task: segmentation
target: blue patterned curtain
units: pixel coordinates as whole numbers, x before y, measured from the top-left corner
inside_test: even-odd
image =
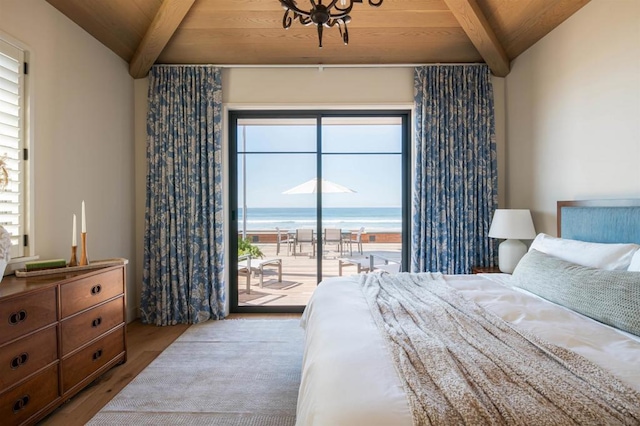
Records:
[[[223,275],[223,232],[221,128],[221,73],[218,68],[186,66],[153,66],[149,78],[149,109],[147,119],[147,190],[144,247],[144,266],[141,303],[142,322],[160,325],[171,325],[179,323],[194,323],[224,317],[225,301],[225,285]]]
[[[493,265],[495,261],[495,243],[487,237],[493,213],[497,205],[497,179],[493,93],[489,70],[486,65],[467,66],[430,66],[415,68],[414,85],[416,121],[415,136],[415,185],[413,195],[412,252],[412,271],[437,271],[450,274],[470,272],[472,267]]]

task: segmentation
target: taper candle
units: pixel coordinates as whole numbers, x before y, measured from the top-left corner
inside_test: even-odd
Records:
[[[86,227],[85,208],[85,203],[83,199],[82,203],[82,207],[81,224],[82,229],[81,230],[82,233],[86,233]]]
[[[77,246],[77,240],[76,227],[77,229],[76,220],[76,216],[77,215],[73,214],[73,219],[72,238],[72,246]]]

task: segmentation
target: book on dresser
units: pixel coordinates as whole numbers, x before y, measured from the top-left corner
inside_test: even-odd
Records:
[[[88,271],[25,278],[6,276],[0,283],[0,418],[3,425],[34,424],[115,365],[126,361],[125,303],[126,273],[125,264]]]

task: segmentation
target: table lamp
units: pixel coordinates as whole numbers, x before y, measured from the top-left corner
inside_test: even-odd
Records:
[[[520,259],[527,253],[527,247],[520,239],[534,239],[536,235],[529,209],[496,209],[489,232],[489,237],[493,238],[506,239],[499,246],[499,268],[501,272],[508,273],[512,273]]]

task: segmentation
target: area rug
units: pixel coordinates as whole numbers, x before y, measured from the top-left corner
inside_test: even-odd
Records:
[[[285,320],[261,320],[240,319],[209,322],[192,326],[162,353],[99,412],[88,424],[93,425],[157,425],[162,424],[196,425],[281,426],[294,425],[302,358],[303,332],[297,319]]]

